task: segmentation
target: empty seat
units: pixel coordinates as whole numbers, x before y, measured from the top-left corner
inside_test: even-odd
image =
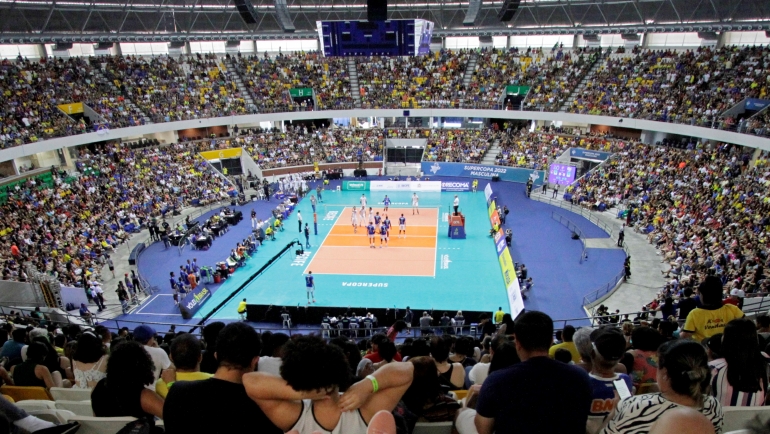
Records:
[[[68,422],[76,421],[80,423],[81,427],[77,432],[79,434],[115,434],[123,428],[129,423],[135,421],[136,419],[132,417],[98,417],[74,415],[68,419]]]
[[[28,414],[37,418],[59,425],[68,423],[69,418],[76,416],[75,414],[69,411],[65,410],[49,409],[44,410],[27,411]]]
[[[17,407],[25,411],[29,412],[41,410],[46,410],[55,409],[55,405],[54,401],[48,400],[26,400],[15,403]]]
[[[91,402],[90,400],[84,401],[69,401],[61,400],[59,401],[55,401],[56,409],[67,410],[72,412],[77,415],[82,416],[94,416],[93,412]]]
[[[414,429],[413,434],[449,434],[452,432],[453,422],[449,421],[447,422],[418,422]]]
[[[47,389],[43,387],[34,387],[12,386],[5,385],[0,388],[0,394],[9,396],[16,402],[27,400],[53,400],[52,397]]]
[[[82,401],[91,399],[91,389],[63,388],[54,387],[50,389],[51,395],[55,401]]]

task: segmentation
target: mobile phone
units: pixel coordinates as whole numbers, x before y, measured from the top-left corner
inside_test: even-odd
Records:
[[[627,385],[623,379],[618,379],[613,381],[614,386],[617,391],[620,398],[623,399],[627,398],[632,396],[629,390]]]

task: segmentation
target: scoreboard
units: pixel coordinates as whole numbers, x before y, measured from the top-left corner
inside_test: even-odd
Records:
[[[392,20],[371,22],[363,21],[318,21],[317,26],[324,56],[408,56],[428,54],[430,50],[430,42],[434,24],[425,20]]]

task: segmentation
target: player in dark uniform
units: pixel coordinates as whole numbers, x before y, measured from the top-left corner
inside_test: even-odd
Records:
[[[403,234],[404,239],[406,235],[405,222],[406,220],[403,213],[399,218],[399,238]]]
[[[384,207],[384,211],[388,211],[389,205],[391,204],[391,200],[390,199],[386,194],[385,197],[383,200]]]
[[[374,221],[375,225],[379,226],[381,224],[381,220],[382,218],[380,215],[378,211],[374,216]]]
[[[383,242],[387,248],[388,242],[388,230],[387,226],[384,222],[380,227],[380,231],[381,241],[380,248],[382,248]]]
[[[369,237],[370,244],[370,248],[375,248],[374,242],[375,232],[376,232],[375,227],[371,221],[370,222],[368,226],[367,224],[366,230],[367,228],[367,233]]]
[[[383,222],[385,226],[386,224],[387,230],[387,234],[389,238],[389,234],[392,224],[391,226],[391,222],[387,214],[386,214]]]

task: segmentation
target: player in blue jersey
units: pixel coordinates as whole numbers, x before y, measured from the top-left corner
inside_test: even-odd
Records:
[[[406,229],[405,222],[406,220],[403,213],[399,218],[399,238],[403,234],[404,239],[406,236]]]
[[[375,227],[371,221],[370,221],[369,225],[366,227],[369,238],[370,244],[370,248],[375,248],[374,242],[375,232],[376,232]]]
[[[313,303],[317,302],[314,297],[314,293],[315,287],[314,282],[314,278],[312,275],[312,271],[308,271],[308,273],[305,277],[307,296],[308,300],[307,305],[311,304],[311,298]]]
[[[387,248],[388,242],[388,230],[387,225],[383,223],[380,227],[380,235],[381,241],[380,248],[382,248],[383,242]]]
[[[379,213],[378,211],[374,216],[374,223],[377,227],[378,226],[381,224],[381,220],[382,218]]]
[[[387,229],[387,234],[389,238],[389,234],[391,227],[392,227],[391,222],[387,214],[386,214],[383,221],[384,225],[386,225]]]
[[[391,201],[390,199],[386,194],[385,197],[383,200],[384,207],[384,211],[386,211],[387,213],[390,203],[391,205]]]

